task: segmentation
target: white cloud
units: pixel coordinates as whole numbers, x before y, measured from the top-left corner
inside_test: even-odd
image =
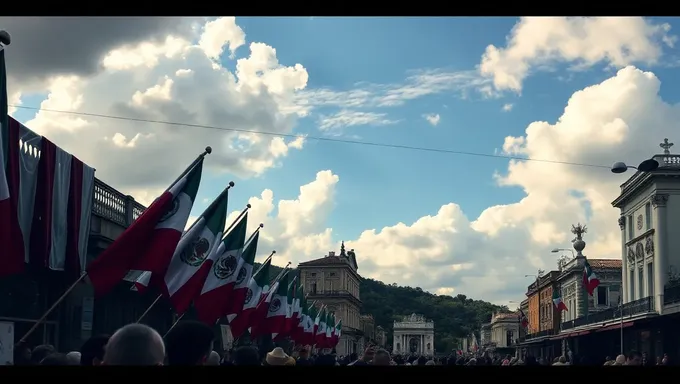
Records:
[[[319,118],[319,128],[323,131],[331,131],[353,126],[360,126],[365,125],[378,126],[395,124],[398,121],[389,119],[386,113],[365,112],[346,110],[342,110],[331,115],[321,115]]]
[[[670,34],[670,25],[661,24],[639,17],[599,17],[595,18],[573,17],[523,17],[514,27],[507,40],[506,48],[499,48],[493,45],[488,46],[481,60],[480,69],[482,74],[491,78],[496,89],[521,92],[523,80],[531,74],[532,69],[546,68],[558,62],[567,62],[581,68],[603,63],[619,68],[634,63],[656,64],[661,56],[664,45],[672,47],[676,38]]]
[[[611,174],[607,168],[578,167],[551,163],[511,161],[505,174],[495,176],[499,186],[519,186],[527,195],[515,203],[488,207],[476,218],[468,218],[457,204],[449,203],[411,223],[398,223],[379,229],[365,229],[358,238],[345,242],[347,248],[356,250],[361,275],[389,283],[397,282],[444,294],[460,293],[504,304],[520,299],[530,280],[523,276],[538,269],[555,270],[557,256],[549,251],[556,247],[569,247],[571,238],[570,225],[577,222],[587,223],[590,229],[585,238],[588,244],[585,253],[592,258],[620,258],[620,231],[617,224],[618,211],[609,204],[617,196],[618,186],[627,176]],[[608,80],[577,92],[570,98],[563,114],[554,123],[536,122],[529,125],[524,136],[505,138],[503,152],[550,160],[606,165],[618,160],[635,162],[648,157],[656,151],[661,138],[674,136],[674,122],[680,119],[680,106],[667,105],[658,95],[660,81],[651,73],[627,66]],[[330,171],[321,171],[312,183],[302,187],[298,200],[279,201],[277,215],[272,214],[276,205],[272,190],[265,190],[260,197],[252,197],[253,229],[260,221],[265,223],[262,254],[277,249],[277,263],[298,262],[320,257],[330,250],[338,250],[339,244],[332,240],[332,228],[327,226],[335,191],[342,188],[341,179]]]
[[[423,115],[423,117],[427,122],[433,126],[437,126],[439,124],[440,120],[440,115],[438,114],[427,114]]]
[[[514,105],[510,103],[503,104],[502,111],[507,112],[511,111],[513,109]]]
[[[48,78],[38,93],[46,93],[48,98],[39,105],[43,109],[123,116],[141,120],[137,122],[71,114],[40,111],[27,125],[97,168],[97,175],[126,193],[138,196],[154,196],[153,191],[164,188],[207,144],[214,148],[207,164],[213,171],[228,172],[244,177],[258,175],[279,164],[289,151],[303,149],[304,136],[290,140],[275,136],[235,132],[230,130],[251,130],[290,134],[298,116],[292,106],[298,92],[307,87],[308,73],[300,63],[287,66],[279,62],[274,48],[263,43],[254,42],[249,45],[249,53],[235,62],[235,72],[222,67],[216,59],[225,48],[231,53],[245,44],[245,34],[231,16],[210,21],[194,29],[192,34],[175,35],[113,47],[102,56],[99,71],[88,75],[64,74]],[[163,121],[220,127],[225,130],[150,123],[142,120]],[[10,77],[18,64],[15,60],[14,67],[7,65]],[[16,102],[21,89],[15,89],[12,101]]]

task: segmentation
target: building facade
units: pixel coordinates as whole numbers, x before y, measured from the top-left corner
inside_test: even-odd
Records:
[[[321,305],[326,305],[328,310],[335,314],[336,319],[342,320],[342,334],[336,350],[339,355],[347,355],[353,353],[359,353],[363,350],[364,342],[364,330],[361,318],[360,281],[361,277],[358,273],[355,250],[345,251],[344,242],[338,255],[332,251],[325,257],[298,264],[301,282],[304,286],[305,293],[309,301],[316,301]]]
[[[491,324],[491,343],[497,348],[513,348],[519,335],[520,322],[519,317],[519,313],[514,312],[512,313],[496,313],[492,315]]]
[[[560,320],[560,313],[557,311],[553,301],[553,293],[555,290],[559,291],[559,287],[557,284],[557,278],[560,272],[558,271],[550,271],[550,272],[539,278],[538,291],[540,309],[539,314],[539,332],[544,332],[548,333],[553,332],[559,332]]]
[[[375,342],[378,346],[382,348],[386,348],[387,339],[385,329],[381,326],[376,326],[375,338]]]
[[[422,355],[431,356],[435,354],[434,337],[434,322],[414,313],[409,316],[405,316],[401,321],[395,321],[393,327],[393,349],[392,353],[399,354],[410,353]]]
[[[527,311],[524,312],[527,318],[528,324],[526,330],[527,334],[533,334],[539,332],[540,322],[540,317],[541,309],[539,293],[538,288],[538,279],[528,286],[526,295],[528,300]]]

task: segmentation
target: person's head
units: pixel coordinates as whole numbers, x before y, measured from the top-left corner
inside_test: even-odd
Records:
[[[642,361],[642,356],[639,352],[635,351],[631,351],[627,357],[626,365],[630,365],[634,366],[641,365]]]
[[[272,366],[282,366],[289,362],[289,356],[285,353],[281,347],[275,347],[271,352],[267,353],[265,360],[267,365]]]
[[[558,359],[559,362],[563,364],[567,363],[566,362],[566,357],[564,356],[560,356]]]
[[[69,360],[65,354],[57,353],[52,353],[45,357],[39,364],[45,366],[61,366],[72,365]]]
[[[616,357],[615,362],[613,365],[625,365],[626,363],[626,359],[625,355],[621,354]]]
[[[31,350],[26,343],[19,342],[14,347],[13,355],[14,361],[14,365],[27,365],[31,364]]]
[[[356,361],[358,358],[358,354],[356,353],[351,353],[349,356],[350,363],[351,362]]]
[[[69,362],[69,365],[80,365],[81,357],[81,353],[77,351],[73,351],[68,353],[67,352],[66,356]]]
[[[375,354],[373,358],[373,365],[385,366],[390,365],[391,358],[390,353],[383,349],[379,349],[379,350],[375,352]]]
[[[110,338],[106,346],[103,362],[104,365],[121,365],[144,366],[153,366],[162,365],[165,357],[165,348],[162,337],[151,327],[141,324],[129,324],[116,331]]]
[[[375,353],[375,347],[371,345],[369,345],[365,350],[363,356],[362,355],[362,360],[367,363],[371,362],[373,360]]]
[[[664,354],[663,359],[662,357],[661,364],[664,365],[668,365],[668,358],[667,354]]]
[[[417,360],[419,366],[425,365],[427,363],[428,359],[426,357],[422,356],[420,356]]]
[[[215,351],[211,351],[208,358],[207,359],[205,365],[217,366],[220,365],[220,354]]]
[[[431,366],[436,365],[436,364],[434,360],[429,360],[424,364],[427,366]]]
[[[208,326],[200,322],[194,321],[184,321],[179,323],[169,332],[165,338],[167,361],[169,365],[204,365],[212,349],[215,336],[213,330]]]
[[[243,346],[236,349],[233,354],[233,361],[234,365],[243,366],[257,366],[261,365],[260,360],[259,354],[256,348],[251,346]]]
[[[306,347],[303,347],[299,350],[298,355],[300,359],[307,359],[309,356],[309,352]]]
[[[54,346],[50,345],[39,345],[34,348],[31,353],[31,362],[36,365],[40,363],[44,358],[56,352]]]
[[[80,365],[85,366],[99,366],[103,362],[105,349],[110,337],[109,335],[96,335],[91,337],[81,346],[80,351],[81,355],[80,360]]]

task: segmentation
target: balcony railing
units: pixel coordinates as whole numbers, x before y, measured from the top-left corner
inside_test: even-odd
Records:
[[[647,297],[627,303],[620,307],[612,307],[602,311],[588,314],[587,316],[583,316],[571,321],[564,322],[560,325],[562,330],[567,330],[587,325],[608,322],[619,319],[623,316],[624,319],[629,318],[636,315],[655,312],[655,309],[653,297]]]
[[[664,290],[664,305],[668,305],[673,304],[680,303],[680,285],[673,285],[675,286],[666,287]]]
[[[146,208],[146,207],[135,201],[133,197],[127,196],[100,180],[95,178],[92,213],[96,215],[125,227],[129,226],[133,221],[137,219]]]
[[[350,298],[359,301],[361,300],[349,291],[345,290],[319,290],[317,291],[313,291],[309,293],[310,298],[311,297],[322,296],[328,296],[343,297]]]
[[[542,337],[551,336],[555,334],[555,331],[552,329],[547,329],[549,330],[545,330],[529,334],[527,334],[517,339],[516,338],[516,343],[521,343],[527,341],[534,340]]]

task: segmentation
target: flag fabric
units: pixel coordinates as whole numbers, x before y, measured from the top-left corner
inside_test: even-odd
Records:
[[[325,340],[324,342],[326,347],[330,348],[332,343],[332,338],[333,332],[335,328],[335,318],[333,313],[329,313],[327,317]]]
[[[192,301],[199,295],[213,264],[224,231],[227,214],[228,198],[228,190],[225,190],[197,220],[196,224],[192,226],[180,240],[171,261],[163,280],[162,289],[163,294],[167,296],[178,314],[183,314],[189,307]]]
[[[522,310],[520,308],[519,320],[523,328],[527,328],[529,324],[529,323],[528,319]]]
[[[583,277],[583,283],[585,288],[590,296],[593,296],[593,291],[598,287],[600,283],[599,279],[587,261],[585,261]]]
[[[340,338],[342,334],[342,320],[340,320],[336,323],[332,338],[332,347],[335,347],[339,342]]]
[[[238,338],[251,326],[251,317],[256,311],[262,297],[262,293],[268,284],[269,274],[271,259],[269,259],[251,276],[241,309],[237,312],[228,314],[227,316],[233,337]],[[252,242],[246,249],[256,245]]]
[[[252,329],[251,334],[255,337],[267,333],[276,334],[285,332],[286,328],[289,302],[288,298],[289,284],[288,274],[286,271],[277,283],[272,288],[265,301],[261,302],[258,311],[258,316],[262,316],[262,321],[258,323],[257,318],[252,322]]]
[[[194,305],[197,311],[199,319],[207,324],[212,325],[221,317],[226,316],[232,299],[235,285],[243,282],[252,270],[252,263],[249,270],[245,265],[242,257],[247,227],[247,213],[223,239],[218,248],[211,258],[210,270],[207,274],[198,296],[194,301]],[[253,247],[249,249],[249,254],[254,260],[256,249],[256,243],[251,243]],[[243,306],[243,296],[239,304]]]
[[[297,281],[297,275],[288,285],[286,296],[286,310],[284,323],[281,332],[272,332],[272,338],[275,342],[291,335],[291,333],[296,325],[295,322],[297,316],[296,309]]]
[[[304,331],[308,315],[308,311],[306,299],[303,295],[304,289],[301,284],[298,288],[298,293],[299,297],[297,306],[299,310],[298,319],[297,325],[292,329],[291,334],[291,338],[297,342],[295,343],[302,344],[304,336]]]
[[[164,276],[179,242],[188,219],[200,184],[203,166],[203,158],[200,158],[196,164],[182,177],[148,207],[137,220],[133,223],[96,259],[91,263],[87,271],[96,295],[100,296],[107,293],[117,285],[126,275],[131,270],[149,271],[152,275]]]
[[[314,341],[318,348],[325,348],[326,335],[327,325],[328,313],[326,308],[323,308],[320,313],[318,326],[315,335]]]
[[[558,290],[554,288],[553,293],[553,303],[557,311],[560,312],[563,310],[568,312],[568,309],[564,302],[563,302],[560,294]]]
[[[308,309],[308,315],[306,319],[303,335],[302,339],[304,344],[314,345],[314,340],[316,325],[316,321],[318,317],[319,312],[313,302]]]

